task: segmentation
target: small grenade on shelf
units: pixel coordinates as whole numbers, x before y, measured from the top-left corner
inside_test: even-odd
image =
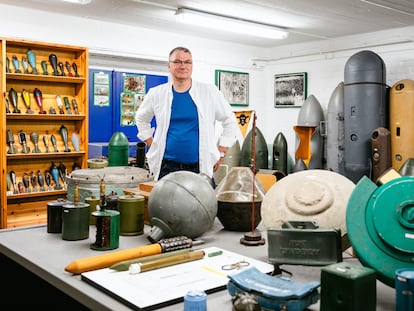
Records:
[[[31,173],[30,180],[33,190],[33,192],[39,192],[38,182],[38,178],[36,174],[32,171]]]
[[[21,194],[25,193],[25,190],[24,185],[22,181],[20,181],[20,183],[19,181],[17,185],[18,189],[18,193],[22,193]]]
[[[10,62],[10,61],[9,57],[6,57],[6,73],[11,73]]]
[[[71,137],[72,144],[76,152],[79,152],[80,150],[80,140],[77,134],[74,132]]]
[[[29,92],[25,89],[23,89],[21,95],[21,96],[26,107],[26,114],[34,114],[34,112],[31,108],[31,103],[30,96]]]
[[[49,61],[51,65],[53,70],[53,74],[54,76],[58,76],[59,74],[57,68],[57,58],[56,54],[53,54],[53,53],[49,55]]]
[[[53,106],[50,106],[49,109],[49,114],[56,114],[56,111]]]
[[[14,145],[14,141],[15,143],[13,132],[11,130],[7,130],[7,137],[6,135],[7,144],[9,145],[9,149],[7,153],[10,154],[15,154],[17,153],[16,149]]]
[[[32,69],[32,74],[38,74],[38,71],[36,67],[36,56],[32,50],[30,48],[27,53],[27,56],[29,64]]]
[[[18,59],[16,55],[13,55],[12,58],[12,63],[15,69],[15,73],[21,73],[19,60]]]
[[[44,174],[41,173],[39,169],[37,172],[37,179],[40,189],[40,191],[44,191],[46,190],[44,186],[45,184],[45,178]]]
[[[11,189],[11,181],[10,174],[6,174],[6,181],[7,195],[12,194]]]
[[[29,193],[31,192],[30,187],[30,180],[28,175],[26,174],[28,173],[24,173],[22,180],[23,181],[24,191],[25,193]]]
[[[46,112],[43,108],[43,99],[41,90],[37,88],[35,88],[33,93],[38,106],[40,109],[39,114],[46,114]]]
[[[57,148],[57,142],[56,137],[52,134],[51,136],[51,140],[53,148],[54,148],[54,152],[58,153],[59,152]]]
[[[30,148],[27,145],[27,140],[26,133],[24,131],[20,130],[18,134],[20,144],[23,146],[22,151],[22,153],[26,154],[30,152]]]
[[[53,189],[51,182],[52,184],[52,178],[51,174],[49,170],[46,170],[45,173],[45,180],[46,184],[48,187],[47,191],[52,191]]]
[[[63,105],[61,97],[58,94],[56,97],[56,101],[59,109],[59,113],[62,114],[64,114]]]
[[[7,97],[7,93],[5,91],[3,94],[5,100],[6,112],[8,115],[10,112],[10,107],[9,102]]]
[[[72,102],[72,106],[74,110],[75,114],[77,114],[78,116],[79,112],[76,99],[72,99],[71,104]]]
[[[17,194],[19,193],[17,184],[16,175],[16,174],[13,170],[9,172],[10,176],[11,182],[13,186],[13,194]]]
[[[73,73],[71,72],[72,70],[70,63],[71,62],[66,61],[65,64],[66,69],[68,73],[69,78],[70,77],[73,77]]]
[[[39,142],[39,134],[36,132],[32,132],[30,135],[31,140],[34,145],[34,148],[32,152],[35,153],[41,153],[41,151],[39,147],[38,140]]]
[[[55,184],[55,190],[59,190],[62,189],[62,188],[59,182],[59,170],[55,163],[53,161],[50,168],[50,173]]]
[[[29,74],[28,67],[28,61],[26,57],[22,56],[22,61],[21,59],[22,63],[23,69],[24,74]]]
[[[68,146],[68,132],[67,128],[63,125],[62,124],[59,130],[60,133],[65,147],[64,152],[71,152],[71,150]]]
[[[18,108],[18,97],[17,93],[14,88],[10,88],[9,93],[9,97],[10,101],[12,104],[14,108],[13,111],[13,113],[21,113],[21,112]]]
[[[47,135],[43,135],[43,142],[45,146],[46,149],[45,150],[46,153],[49,153],[50,152],[49,148],[49,144],[48,137]]]
[[[68,114],[72,114],[72,112],[70,106],[69,100],[67,96],[66,95],[63,99],[64,101],[65,107],[67,111]]]
[[[80,77],[79,72],[78,74],[78,69],[76,63],[72,63],[72,67],[75,73],[75,77]]]
[[[44,60],[42,61],[41,62],[41,66],[43,71],[43,75],[48,75],[48,71],[47,69],[48,65],[46,61]]]
[[[64,70],[64,66],[63,62],[59,62],[58,64],[59,70],[60,68],[60,74],[58,75],[62,76],[66,76]]]
[[[66,180],[67,170],[65,165],[61,162],[60,163],[58,167],[59,173],[59,175],[62,181],[64,189],[66,189]]]

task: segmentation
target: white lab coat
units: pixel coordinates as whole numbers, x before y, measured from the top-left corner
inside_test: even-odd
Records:
[[[190,95],[197,106],[199,123],[199,134],[200,138],[199,147],[199,162],[200,172],[212,178],[213,174],[213,166],[218,160],[220,156],[217,146],[215,131],[216,120],[220,122],[223,130],[219,139],[219,145],[226,147],[231,147],[235,141],[239,131],[236,118],[229,104],[222,94],[215,85],[198,82],[193,80],[190,91]],[[155,131],[153,142],[146,155],[147,160],[150,172],[153,176],[154,180],[157,181],[159,176],[161,163],[163,158],[165,149],[167,132],[169,127],[173,95],[172,90],[172,83],[169,82],[150,89],[146,95],[136,114],[136,123],[138,131],[137,137],[143,141],[151,137]],[[156,129],[152,128],[150,122],[155,115],[156,121]]]

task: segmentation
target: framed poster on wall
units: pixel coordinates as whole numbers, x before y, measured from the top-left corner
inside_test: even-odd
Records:
[[[298,73],[276,74],[274,78],[274,108],[284,108],[301,107],[306,99],[307,93],[307,72],[300,72]]]
[[[224,96],[229,103],[233,106],[248,106],[249,104],[248,100],[249,82],[249,77],[248,73],[227,71],[221,70],[215,70],[215,82],[220,91],[224,94]]]
[[[96,106],[109,106],[110,104],[110,79],[109,74],[102,72],[94,72],[93,75],[93,104]]]

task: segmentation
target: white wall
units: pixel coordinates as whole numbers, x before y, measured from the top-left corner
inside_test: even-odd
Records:
[[[265,84],[265,97],[264,104],[257,103],[257,111],[263,122],[258,123],[268,143],[272,144],[274,139],[278,132],[283,132],[288,142],[289,152],[294,158],[295,148],[295,134],[292,127],[297,124],[297,119],[300,109],[295,108],[287,109],[273,108],[274,94],[274,75],[279,74],[301,72],[307,72],[308,80],[308,96],[312,94],[317,98],[325,112],[331,95],[337,85],[344,80],[344,71],[347,60],[356,53],[363,50],[370,50],[378,54],[385,62],[387,84],[391,87],[401,79],[414,79],[414,26],[401,29],[341,38],[333,40],[287,46],[267,50],[267,57],[256,62],[265,67],[263,80]]]
[[[295,151],[295,136],[293,130],[299,112],[298,108],[282,109],[273,107],[274,95],[274,87],[273,83],[275,74],[298,72],[308,72],[308,95],[313,94],[319,101],[325,111],[332,92],[339,82],[343,81],[345,62],[356,52],[367,49],[374,51],[384,60],[387,72],[387,82],[390,86],[402,79],[414,79],[414,27],[304,44],[268,49],[240,45],[135,27],[96,21],[25,9],[0,4],[2,15],[0,22],[0,37],[6,37],[84,46],[89,47],[91,55],[90,62],[91,66],[107,66],[118,69],[145,70],[158,73],[165,72],[165,64],[169,50],[178,45],[187,46],[192,50],[195,64],[193,78],[205,82],[214,83],[214,74],[216,69],[244,72],[249,73],[249,107],[234,107],[235,110],[255,109],[257,116],[257,126],[263,133],[268,144],[272,144],[277,132],[282,132],[288,140],[289,153],[293,156]]]

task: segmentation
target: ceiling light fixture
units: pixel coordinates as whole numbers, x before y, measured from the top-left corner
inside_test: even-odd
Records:
[[[85,5],[91,3],[92,0],[61,0],[64,2],[68,2],[76,4]]]
[[[229,32],[236,33],[258,37],[274,39],[285,39],[289,35],[287,30],[279,27],[230,17],[184,8],[178,8],[175,14],[179,21],[197,26]]]

